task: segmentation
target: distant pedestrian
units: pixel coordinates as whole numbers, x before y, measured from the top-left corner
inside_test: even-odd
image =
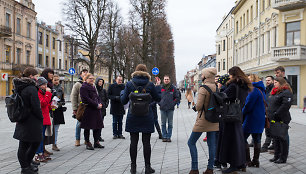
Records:
[[[106,114],[106,108],[107,108],[109,104],[109,100],[107,92],[104,88],[104,79],[103,79],[99,77],[97,78],[96,79],[96,86],[99,96],[100,99],[102,103],[102,107],[101,111],[103,121]],[[100,134],[99,141],[104,142],[104,138],[103,140],[101,134],[102,129],[101,128]]]
[[[181,101],[181,93],[179,89],[177,89],[178,100],[177,105],[177,107],[178,109]]]
[[[137,148],[139,137],[139,133],[142,133],[143,152],[145,163],[145,173],[148,174],[156,172],[151,166],[151,148],[150,141],[151,135],[154,131],[154,113],[152,112],[152,108],[149,108],[149,113],[146,115],[133,115],[130,109],[127,115],[126,122],[126,131],[130,133],[131,142],[130,145],[131,170],[129,171],[133,174],[136,174],[136,164],[137,154],[138,148]],[[160,102],[160,96],[158,91],[160,91],[160,87],[155,87],[153,83],[150,81],[151,77],[147,71],[147,67],[142,64],[137,65],[135,72],[132,75],[132,80],[127,83],[125,88],[121,96],[121,100],[123,104],[127,104],[129,101],[129,96],[132,92],[136,91],[141,92],[150,93],[153,101]],[[160,80],[157,83],[158,86],[160,84]],[[136,90],[135,86],[138,88]]]
[[[94,148],[104,148],[99,142],[100,133],[102,128],[104,127],[103,122],[101,111],[101,110],[103,106],[101,101],[94,86],[94,77],[91,73],[87,73],[85,77],[84,78],[84,82],[81,87],[80,90],[81,101],[85,104],[86,104],[86,109],[85,109],[83,117],[81,121],[80,127],[84,129],[84,136],[86,145],[86,149],[90,150],[94,150]],[[91,128],[93,131],[94,143],[94,147],[92,145],[90,141],[90,132]]]
[[[304,102],[303,113],[305,113],[306,105],[306,96],[304,96],[303,101]]]
[[[171,84],[170,76],[169,75],[165,75],[164,78],[164,84],[162,85],[161,94],[161,100],[159,103],[161,112],[162,130],[163,138],[163,142],[171,142],[172,131],[173,127],[173,116],[176,103],[177,105],[178,100],[177,95],[177,91],[175,87]],[[168,121],[168,129],[166,124]]]
[[[246,153],[246,161],[248,166],[251,167],[259,167],[259,159],[261,148],[261,139],[262,133],[264,129],[265,123],[265,105],[264,103],[266,99],[265,91],[265,87],[262,81],[260,80],[258,76],[254,74],[251,74],[248,76],[254,88],[252,92],[250,92],[246,99],[244,107],[242,111],[243,111],[244,122],[243,123],[243,128],[245,141]],[[249,145],[247,140],[250,135],[252,135],[252,137],[254,144],[254,152],[253,159],[251,162],[250,154],[250,150]]]
[[[43,128],[42,132],[43,136],[43,139],[40,144],[39,147],[36,152],[35,160],[39,162],[46,162],[51,159],[44,152],[44,140],[46,136],[46,132],[47,126],[51,126],[51,120],[49,110],[50,112],[51,106],[51,100],[52,96],[51,89],[47,87],[47,85],[48,81],[43,77],[39,77],[36,83],[39,88],[38,92],[38,96],[40,101],[40,106],[42,111],[43,119]]]
[[[19,145],[17,154],[18,158],[21,168],[21,174],[35,174],[38,170],[37,165],[40,164],[32,160],[35,154],[35,153],[39,146],[43,136],[43,118],[38,95],[38,91],[35,82],[38,77],[38,73],[36,69],[32,68],[26,68],[23,73],[23,77],[19,78],[14,78],[13,81],[14,87],[17,93],[19,93],[23,100],[25,109],[23,114],[27,116],[26,121],[16,123],[15,130],[13,137],[19,141]]]
[[[198,157],[196,145],[197,140],[199,139],[203,132],[207,132],[207,140],[209,155],[208,163],[206,171],[202,174],[213,174],[213,170],[217,144],[216,141],[216,135],[218,130],[219,132],[219,127],[218,123],[211,123],[205,119],[205,112],[207,112],[206,108],[208,107],[210,99],[210,94],[204,87],[200,87],[199,89],[197,102],[196,104],[197,118],[191,134],[188,141],[188,144],[190,151],[192,161],[191,166],[191,170],[188,174],[199,174],[198,165]],[[204,84],[210,88],[214,93],[217,89],[215,82],[215,76],[217,72],[216,68],[206,68],[202,70],[202,77]]]
[[[291,107],[292,103],[292,96],[293,98],[292,90],[290,86],[286,81],[285,79],[281,77],[277,77],[274,81],[274,87],[271,93],[269,101],[268,113],[269,119],[270,117],[271,122],[281,122],[285,124],[290,125],[289,124],[291,120],[291,116],[289,111]],[[288,139],[283,139],[276,137],[274,137],[275,143],[275,147],[274,158],[269,160],[271,161],[269,162],[279,163],[277,164],[286,163],[288,156],[289,148]]]
[[[194,101],[194,96],[192,91],[191,88],[188,88],[186,93],[185,96],[188,102],[188,108],[189,110],[191,105]]]
[[[222,121],[222,129],[220,129],[219,136],[218,148],[219,160],[222,164],[229,163],[230,167],[222,172],[224,173],[230,173],[241,170],[245,171],[246,165],[245,167],[246,162],[245,157],[245,142],[241,122],[226,122]],[[229,71],[230,79],[227,83],[227,87],[224,92],[227,94],[227,98],[228,102],[235,102],[236,98],[236,93],[237,87],[239,91],[238,98],[240,101],[240,107],[243,108],[247,96],[249,92],[253,90],[253,86],[248,78],[240,68],[234,65]]]
[[[112,123],[113,129],[113,139],[125,139],[125,138],[122,133],[122,128],[123,124],[122,122],[124,114],[125,116],[125,112],[124,105],[121,103],[120,98],[120,93],[125,87],[123,83],[123,79],[122,76],[118,76],[115,83],[109,86],[108,93],[109,98],[111,101],[110,115],[111,113],[113,116],[113,125]]]
[[[86,75],[88,72],[88,70],[87,69],[83,69],[81,72],[79,79],[79,81],[74,84],[71,93],[71,97],[70,95],[72,106],[73,113],[73,117],[74,119],[79,105],[81,101],[80,93],[80,89],[84,80],[83,79]],[[75,146],[80,146],[80,142],[81,132],[80,123],[77,119],[76,121],[77,121],[76,125],[75,136],[76,140],[75,142]]]
[[[60,79],[59,75],[54,75],[53,78],[53,90],[54,88],[53,95],[55,96],[60,100],[58,101],[57,102],[57,108],[53,109],[52,113],[53,115],[54,136],[54,143],[52,146],[52,150],[56,151],[60,151],[60,150],[57,145],[58,133],[58,129],[59,131],[60,124],[65,124],[64,113],[66,111],[66,107],[64,107],[65,103],[64,92],[64,90],[60,83]]]

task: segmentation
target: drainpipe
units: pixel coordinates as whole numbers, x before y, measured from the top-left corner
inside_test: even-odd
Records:
[[[260,16],[261,2],[260,4],[261,0],[258,0],[258,65],[260,65],[260,49],[261,51],[260,46],[261,44],[260,43],[261,39],[259,38],[261,37],[260,24],[261,23],[260,20]]]
[[[234,31],[233,32],[233,37],[232,41],[233,47],[232,46],[233,51],[233,55],[232,66],[235,66],[235,55],[236,57],[235,52],[235,34],[236,30],[235,25],[235,20],[233,15],[231,15],[231,17],[233,22],[232,26],[234,27],[232,27]]]

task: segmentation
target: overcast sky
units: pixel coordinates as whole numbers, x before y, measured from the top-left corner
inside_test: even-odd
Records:
[[[222,17],[226,15],[234,5],[235,0],[168,0],[167,11],[168,20],[171,26],[174,37],[175,49],[175,57],[177,81],[179,81],[183,79],[188,70],[194,69],[203,55],[213,54],[216,52],[215,45],[215,40],[216,30],[222,21]],[[65,0],[54,0],[50,1],[42,0],[33,0],[37,14],[38,20],[46,22],[49,25],[54,25],[56,21],[63,21],[62,12],[62,5]],[[129,9],[129,0],[117,0],[122,10],[122,15],[126,16]]]

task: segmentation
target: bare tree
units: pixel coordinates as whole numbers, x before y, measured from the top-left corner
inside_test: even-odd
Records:
[[[107,2],[107,0],[68,0],[64,3],[64,7],[63,11],[67,22],[66,25],[71,32],[77,37],[78,41],[78,46],[84,50],[88,51],[88,55],[83,56],[88,56],[90,61],[86,62],[89,66],[90,73],[94,73],[96,64],[101,57],[100,52],[95,50],[99,44],[98,40],[101,34],[100,28],[102,27],[104,21]]]

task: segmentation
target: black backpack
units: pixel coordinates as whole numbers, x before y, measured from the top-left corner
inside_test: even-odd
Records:
[[[11,122],[23,122],[27,117],[24,113],[24,103],[22,98],[20,95],[20,93],[15,90],[13,90],[13,94],[9,96],[6,96],[5,100],[7,111],[8,116]]]
[[[139,116],[144,116],[148,115],[149,111],[149,107],[152,99],[152,97],[149,92],[147,94],[145,88],[149,85],[149,81],[144,87],[140,86],[137,86],[132,80],[131,82],[136,90],[134,91],[129,94],[130,104],[129,109],[132,115]],[[140,93],[139,88],[142,87],[142,89]]]
[[[205,107],[204,104],[200,115],[201,117],[203,110],[205,109],[205,114],[205,119],[210,122],[215,123],[219,122],[225,113],[225,100],[227,97],[226,93],[220,92],[216,85],[216,92],[213,92],[208,86],[204,85],[200,86],[203,87],[210,93],[210,98],[208,106],[208,108],[203,108]]]

